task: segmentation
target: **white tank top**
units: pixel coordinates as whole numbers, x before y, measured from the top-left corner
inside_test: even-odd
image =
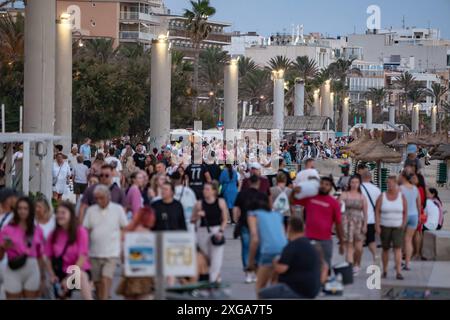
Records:
[[[401,192],[399,192],[396,200],[392,201],[388,200],[385,192],[381,195],[383,196],[382,200],[381,213],[381,225],[387,227],[392,227],[396,228],[402,226],[403,218],[403,203],[402,196]]]

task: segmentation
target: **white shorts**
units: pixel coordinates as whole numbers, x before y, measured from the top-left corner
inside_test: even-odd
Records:
[[[4,268],[3,277],[3,284],[5,292],[13,294],[18,294],[24,291],[38,291],[40,287],[40,270],[38,264],[37,259],[33,257],[28,257],[26,262],[24,266],[17,270],[11,270],[8,265]]]

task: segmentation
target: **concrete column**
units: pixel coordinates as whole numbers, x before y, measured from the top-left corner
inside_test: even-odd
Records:
[[[249,114],[247,115],[252,116],[253,114],[253,106],[254,105],[250,104],[249,109]]]
[[[23,129],[25,133],[41,133],[54,134],[55,111],[55,57],[56,35],[56,0],[33,0],[26,3],[25,10],[25,38],[24,87],[24,118]],[[40,192],[50,195],[52,186],[53,147],[47,148],[46,153],[40,157],[36,156],[36,143],[31,143],[30,148],[30,192]]]
[[[67,154],[71,151],[72,133],[72,27],[69,14],[64,13],[57,24],[56,29],[56,82],[55,105],[55,135],[63,137],[56,143],[63,144],[63,153]]]
[[[342,114],[342,132],[344,136],[347,136],[349,132],[348,121],[349,123],[349,99],[347,96],[344,100]]]
[[[437,131],[437,106],[432,106],[431,113],[431,131],[432,133],[436,133]]]
[[[413,105],[412,112],[412,131],[414,132],[418,132],[419,130],[419,105]]]
[[[321,114],[321,105],[320,98],[319,93],[320,95],[320,90],[318,89],[314,91],[314,101],[311,112],[310,116],[320,116]]]
[[[321,111],[321,115],[324,116],[332,118],[332,113],[331,96],[331,92],[330,90],[331,86],[331,82],[332,81],[328,80],[322,85],[321,89],[322,103]]]
[[[390,106],[389,109],[389,122],[393,124],[395,124],[395,106]]]
[[[169,48],[169,43],[167,38],[162,36],[158,39],[152,41],[151,68],[151,96],[150,119],[150,143],[152,147],[161,148],[161,146],[169,142],[170,131],[171,97],[171,56]]]
[[[284,126],[284,99],[285,95],[284,90],[284,81],[285,83],[284,74],[284,70],[273,71],[274,90],[273,113],[273,129],[278,129],[282,133]]]
[[[224,74],[224,126],[225,130],[230,129],[237,130],[238,110],[238,78],[239,76],[238,63],[236,59],[232,59],[225,67]]]
[[[295,88],[294,109],[294,116],[304,116],[304,112],[305,94],[305,83],[303,79],[301,79],[295,82]]]
[[[247,111],[247,107],[248,103],[247,101],[243,101],[242,106],[243,104],[242,120],[243,121],[245,121]]]
[[[372,102],[370,99],[367,103],[366,108],[366,129],[372,129]]]

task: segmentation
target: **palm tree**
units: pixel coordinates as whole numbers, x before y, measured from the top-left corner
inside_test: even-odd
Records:
[[[387,95],[387,91],[383,88],[377,89],[379,88],[369,88],[369,90],[366,94],[366,98],[369,100],[372,100],[375,106],[374,112],[375,116],[375,121],[377,121],[377,117],[379,117],[379,119],[382,119],[382,110],[384,106],[386,99]]]
[[[242,79],[241,84],[239,88],[241,98],[248,101],[252,104],[255,103],[258,107],[258,111],[261,112],[261,106],[263,101],[269,100],[272,94],[272,84],[270,76],[270,72],[266,69],[260,69],[258,68],[253,71],[246,74],[246,76]]]
[[[292,61],[288,58],[285,56],[280,56],[280,55],[270,59],[266,68],[271,71],[285,70],[284,71],[286,75],[290,70],[292,65]]]
[[[414,105],[415,105],[421,102],[427,95],[426,89],[425,89],[420,86],[416,84],[411,88],[407,94],[407,99]]]
[[[310,81],[308,80],[314,79],[317,75],[319,71],[317,64],[315,60],[311,59],[307,56],[298,56],[292,65],[292,70],[295,75],[296,76],[304,80],[305,81],[305,85]]]
[[[19,106],[23,105],[24,73],[24,19],[23,15],[19,14],[13,18],[10,14],[0,15],[0,104],[3,103],[7,106],[6,111],[6,119],[13,119],[6,122],[7,130],[17,130],[19,119]]]
[[[195,58],[194,71],[194,90],[197,91],[198,85],[199,69],[198,62],[199,64],[200,46],[201,42],[207,39],[212,29],[211,25],[208,22],[208,18],[214,15],[216,11],[215,7],[210,6],[210,0],[196,0],[198,1],[191,0],[191,9],[185,9],[184,16],[187,20],[186,25],[190,39],[191,39],[193,46]],[[198,102],[197,99],[194,99],[193,110],[196,114]]]
[[[199,81],[203,89],[209,92],[210,100],[212,106],[214,111],[217,105],[217,99],[219,94],[223,87],[224,73],[224,67],[227,60],[227,53],[219,48],[209,48],[200,53],[199,66]]]
[[[437,109],[436,111],[439,118],[441,105],[444,96],[449,90],[449,88],[444,86],[439,83],[433,83],[431,89],[426,89],[426,94],[429,96],[433,97],[434,101],[435,106],[436,105]],[[442,125],[441,121],[438,121],[439,125],[439,131],[441,131]],[[446,114],[445,112],[444,115]]]
[[[348,90],[347,80],[349,76],[362,76],[362,72],[357,68],[353,67],[353,63],[355,59],[348,60],[340,58],[328,66],[328,72],[333,81],[332,85],[338,99],[337,104],[338,108],[339,116],[335,118],[339,125],[341,124],[340,118],[344,100],[346,98]]]
[[[258,68],[257,64],[249,57],[241,57],[238,62],[239,74],[239,78],[241,78],[241,79],[246,76],[249,72],[252,72]]]
[[[116,55],[119,49],[114,49],[114,43],[113,39],[99,38],[97,39],[92,39],[88,41],[85,47],[86,52],[88,57],[96,59],[103,64],[108,62],[113,59]]]
[[[394,85],[403,90],[403,103],[406,104],[406,108],[408,108],[408,92],[415,86],[416,82],[416,80],[412,74],[407,71],[395,78],[394,83]]]

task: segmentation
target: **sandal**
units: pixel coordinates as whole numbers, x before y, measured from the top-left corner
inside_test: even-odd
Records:
[[[402,274],[398,273],[396,276],[396,279],[399,280],[404,280],[404,278]]]
[[[384,279],[388,278],[387,277],[387,272],[383,272],[382,277]]]
[[[404,265],[402,268],[402,270],[409,271],[411,270],[408,266]]]

